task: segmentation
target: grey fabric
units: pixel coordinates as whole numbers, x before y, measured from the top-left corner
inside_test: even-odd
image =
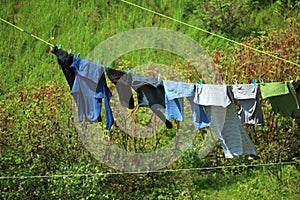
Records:
[[[165,94],[164,89],[163,82],[156,79],[152,77],[144,76],[136,74],[132,74],[132,88],[136,91],[138,100],[138,105],[141,107],[147,107],[151,109],[162,121],[164,121],[167,128],[171,128],[173,127],[172,123],[168,120],[166,118],[162,112],[161,113],[160,109],[165,109]]]
[[[264,119],[263,114],[259,100],[259,94],[260,96],[259,90],[257,85],[251,84],[244,84],[240,85],[236,84],[234,85],[233,86],[233,90],[234,98],[237,99],[240,105],[240,111],[239,109],[238,116],[242,123],[264,125]]]
[[[225,85],[215,85],[207,84],[199,85],[201,84],[196,84],[195,88],[195,96],[194,100],[196,104],[197,103],[204,106],[221,106],[225,108],[229,105],[232,103],[227,95],[227,86]]]
[[[201,89],[196,90],[194,102],[196,103],[203,102],[206,104],[204,107],[207,115],[212,127],[220,142],[224,152],[226,158],[233,158],[234,156],[247,155],[257,155],[257,152],[249,136],[238,118],[230,91],[227,86],[221,85],[203,85],[205,86]],[[203,86],[198,85],[198,88]],[[211,91],[204,91],[206,90],[213,90]],[[202,98],[205,101],[201,101]],[[215,100],[219,98],[219,100]]]

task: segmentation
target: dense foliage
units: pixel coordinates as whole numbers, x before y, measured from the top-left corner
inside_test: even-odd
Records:
[[[102,164],[91,155],[84,146],[76,130],[71,109],[73,102],[66,82],[55,58],[44,44],[4,24],[0,24],[1,49],[0,57],[0,129],[0,199],[167,199],[297,199],[300,194],[300,172],[294,165],[288,166],[275,165],[270,167],[258,167],[254,168],[242,167],[218,169],[139,174],[104,174],[118,171]],[[215,68],[222,76],[226,83],[230,84],[234,81],[241,83],[249,83],[255,78],[266,82],[292,80],[299,74],[299,67],[232,43],[138,9],[118,1],[83,1],[72,0],[59,2],[33,1],[6,1],[0,16],[46,39],[50,42],[63,44],[63,48],[71,48],[81,52],[82,58],[89,53],[98,43],[115,34],[133,28],[153,26],[167,28],[183,32],[197,41],[209,51],[215,63]],[[135,2],[153,10],[230,38],[296,63],[300,64],[300,48],[299,31],[300,1],[238,1],[234,0],[214,1],[201,0],[193,1],[166,1],[152,0]],[[193,144],[194,148],[189,148],[181,158],[165,169],[169,170],[234,165],[242,166],[277,162],[294,161],[299,162],[300,152],[300,131],[293,119],[274,114],[267,100],[261,100],[267,126],[245,126],[259,154],[257,157],[239,157],[232,159],[225,159],[220,145],[215,146],[205,158],[201,157],[198,153],[208,129],[198,131]],[[170,65],[176,70],[180,71],[186,80],[197,81],[200,75],[181,60],[174,60],[174,56],[160,51],[149,50],[130,53],[121,57],[114,63],[113,67],[124,70],[138,64],[157,61]],[[128,150],[141,152],[153,150],[168,143],[175,133],[164,129],[154,137],[146,140],[130,137],[115,126],[107,135],[111,141]],[[142,124],[148,124],[149,110],[141,109],[132,113],[132,118]],[[20,177],[6,179],[2,177]],[[108,82],[111,89],[112,84]]]

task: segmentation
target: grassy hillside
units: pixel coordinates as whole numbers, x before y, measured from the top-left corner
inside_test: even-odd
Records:
[[[135,28],[148,27],[162,27],[182,32],[199,42],[203,47],[211,51],[221,48],[226,49],[228,44],[226,41],[170,20],[161,17],[118,1],[94,1],[84,2],[75,0],[67,1],[52,2],[42,1],[37,2],[31,1],[22,2],[20,1],[12,1],[6,2],[1,12],[1,17],[48,41],[53,44],[61,44],[63,49],[72,49],[76,55],[78,51],[84,57],[101,42],[115,34]],[[17,84],[24,85],[50,81],[63,81],[62,75],[58,70],[54,57],[49,52],[49,48],[44,44],[27,35],[20,32],[5,24],[1,23],[0,35],[1,37],[1,45],[5,47],[5,51],[1,51],[1,67],[0,72],[6,74],[5,78],[1,79],[0,90],[4,92],[12,88]],[[171,1],[156,1],[136,1],[134,2],[153,10],[202,28],[209,28],[207,20],[203,19],[203,14],[199,15],[200,9],[195,2],[177,0]],[[271,12],[269,7],[261,11],[254,10],[247,13],[256,13],[257,18],[252,17],[247,28],[253,27],[253,31],[259,31],[271,28],[283,27],[287,23],[285,18],[278,17],[273,20],[262,22],[262,18],[267,15],[275,17],[279,15],[274,12],[280,8],[274,6]],[[158,56],[161,62],[169,63],[171,59],[164,55],[160,56],[145,52],[136,52],[127,57],[134,64],[144,63],[148,60],[152,60]],[[251,29],[243,34],[239,34],[239,37],[250,35]],[[230,33],[220,32],[222,34],[236,40]],[[206,16],[215,15],[207,11]],[[249,19],[246,14],[243,18]],[[241,30],[245,30],[245,27],[240,27]],[[299,17],[298,13],[294,18]],[[201,0],[198,5],[202,5]],[[190,9],[195,9],[193,13]],[[288,10],[284,10],[280,12],[285,12]]]
[[[0,21],[0,75],[0,175],[0,199],[174,199],[299,199],[300,177],[299,169],[295,165],[287,166],[244,167],[219,169],[140,174],[94,175],[98,173],[117,172],[95,159],[84,146],[74,126],[74,121],[71,110],[72,100],[66,81],[55,57],[46,45]],[[252,78],[263,79],[267,82],[293,79],[300,71],[299,67],[276,60],[189,27],[126,4],[121,1],[102,0],[94,1],[68,0],[62,1],[6,1],[2,2],[0,17],[15,24],[55,45],[60,44],[64,50],[72,49],[73,54],[79,53],[84,59],[101,42],[114,35],[134,28],[153,27],[167,28],[186,34],[203,46],[215,61],[217,68],[227,84],[237,79],[240,83],[251,82]],[[138,0],[133,2],[177,19],[265,51],[269,51],[279,56],[299,64],[300,60],[299,19],[299,3],[295,1],[244,1],[228,0],[224,1],[158,0],[144,1]],[[300,131],[294,120],[273,114],[269,102],[264,100],[262,104],[267,124],[265,127],[244,125],[260,155],[254,158],[242,157],[231,159],[225,159],[220,144],[216,145],[206,157],[201,157],[198,151],[208,130],[199,130],[193,142],[196,150],[189,148],[182,157],[167,168],[172,170],[233,165],[245,166],[266,163],[286,162],[293,160],[299,162],[300,150]],[[149,49],[128,53],[113,63],[112,67],[123,70],[127,68],[146,63],[163,63],[182,73],[185,80],[198,81],[199,74],[179,57],[167,52]],[[105,135],[118,145],[136,152],[146,152],[165,145],[172,139],[176,131],[163,129],[158,135],[148,140],[136,139],[124,134],[117,126]],[[149,111],[141,109],[132,113],[143,124],[149,123]],[[1,178],[13,176],[44,176],[46,177],[7,179]],[[71,176],[51,177],[58,174]],[[79,173],[83,176],[72,176]]]

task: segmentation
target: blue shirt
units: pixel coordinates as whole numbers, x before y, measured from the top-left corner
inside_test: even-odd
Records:
[[[78,119],[80,122],[83,121],[83,116],[85,116],[85,120],[92,122],[102,122],[101,115],[102,99],[104,99],[105,112],[106,116],[106,128],[108,131],[111,127],[114,121],[111,109],[109,103],[110,98],[111,100],[112,94],[107,86],[103,68],[102,66],[74,56],[73,62],[70,68],[74,68],[76,72],[75,80],[72,88],[71,93],[75,100],[78,108]]]
[[[191,105],[192,112],[194,123],[194,125],[196,129],[203,128],[211,125],[207,117],[203,107],[202,105],[195,104],[193,101],[195,93],[194,94],[194,89],[195,85],[181,82],[169,81],[163,81],[165,92],[166,117],[168,119],[175,119],[181,121],[185,120],[184,119],[184,103],[183,98],[186,97],[189,101]]]

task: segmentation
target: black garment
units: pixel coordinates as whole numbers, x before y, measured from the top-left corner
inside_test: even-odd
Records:
[[[299,79],[296,83],[294,80],[293,85],[296,92],[296,95],[299,106],[300,104],[300,81]],[[298,126],[300,126],[300,116],[296,116],[295,118],[296,118]]]
[[[159,105],[163,108],[165,108],[165,94],[164,87],[162,81],[158,81],[154,78],[135,74],[133,76],[132,88],[137,92],[138,102],[138,103],[140,107],[148,107],[150,108],[155,105]]]
[[[109,68],[106,70],[107,74],[107,75],[110,80],[116,87],[121,105],[127,108],[132,109],[134,108],[134,102],[133,95],[131,89],[132,78],[131,74],[128,74],[124,72]]]
[[[130,109],[134,109],[134,101],[131,89],[131,86],[137,93],[138,99],[138,103],[140,107],[148,107],[163,121],[164,121],[167,128],[172,128],[172,123],[166,119],[162,112],[158,108],[165,108],[165,102],[164,98],[165,98],[163,85],[159,83],[157,86],[153,78],[144,76],[134,75],[134,77],[138,77],[138,79],[133,80],[132,75],[121,71],[109,68],[106,72],[108,77],[116,86],[120,101],[122,106]]]
[[[133,89],[137,92],[138,102],[139,106],[144,107],[148,107],[163,121],[164,121],[167,128],[171,128],[173,127],[172,123],[168,120],[166,118],[163,114],[159,109],[161,108],[165,108],[165,94],[164,87],[162,81],[157,81],[157,79],[150,77],[134,74],[132,78],[133,79],[132,84]]]
[[[57,46],[55,46],[51,52],[57,56],[58,62],[63,72],[68,83],[70,87],[70,90],[72,90],[72,87],[74,83],[75,77],[75,70],[71,68],[70,67],[73,62],[73,57],[74,55],[67,52],[61,49],[59,50]]]

